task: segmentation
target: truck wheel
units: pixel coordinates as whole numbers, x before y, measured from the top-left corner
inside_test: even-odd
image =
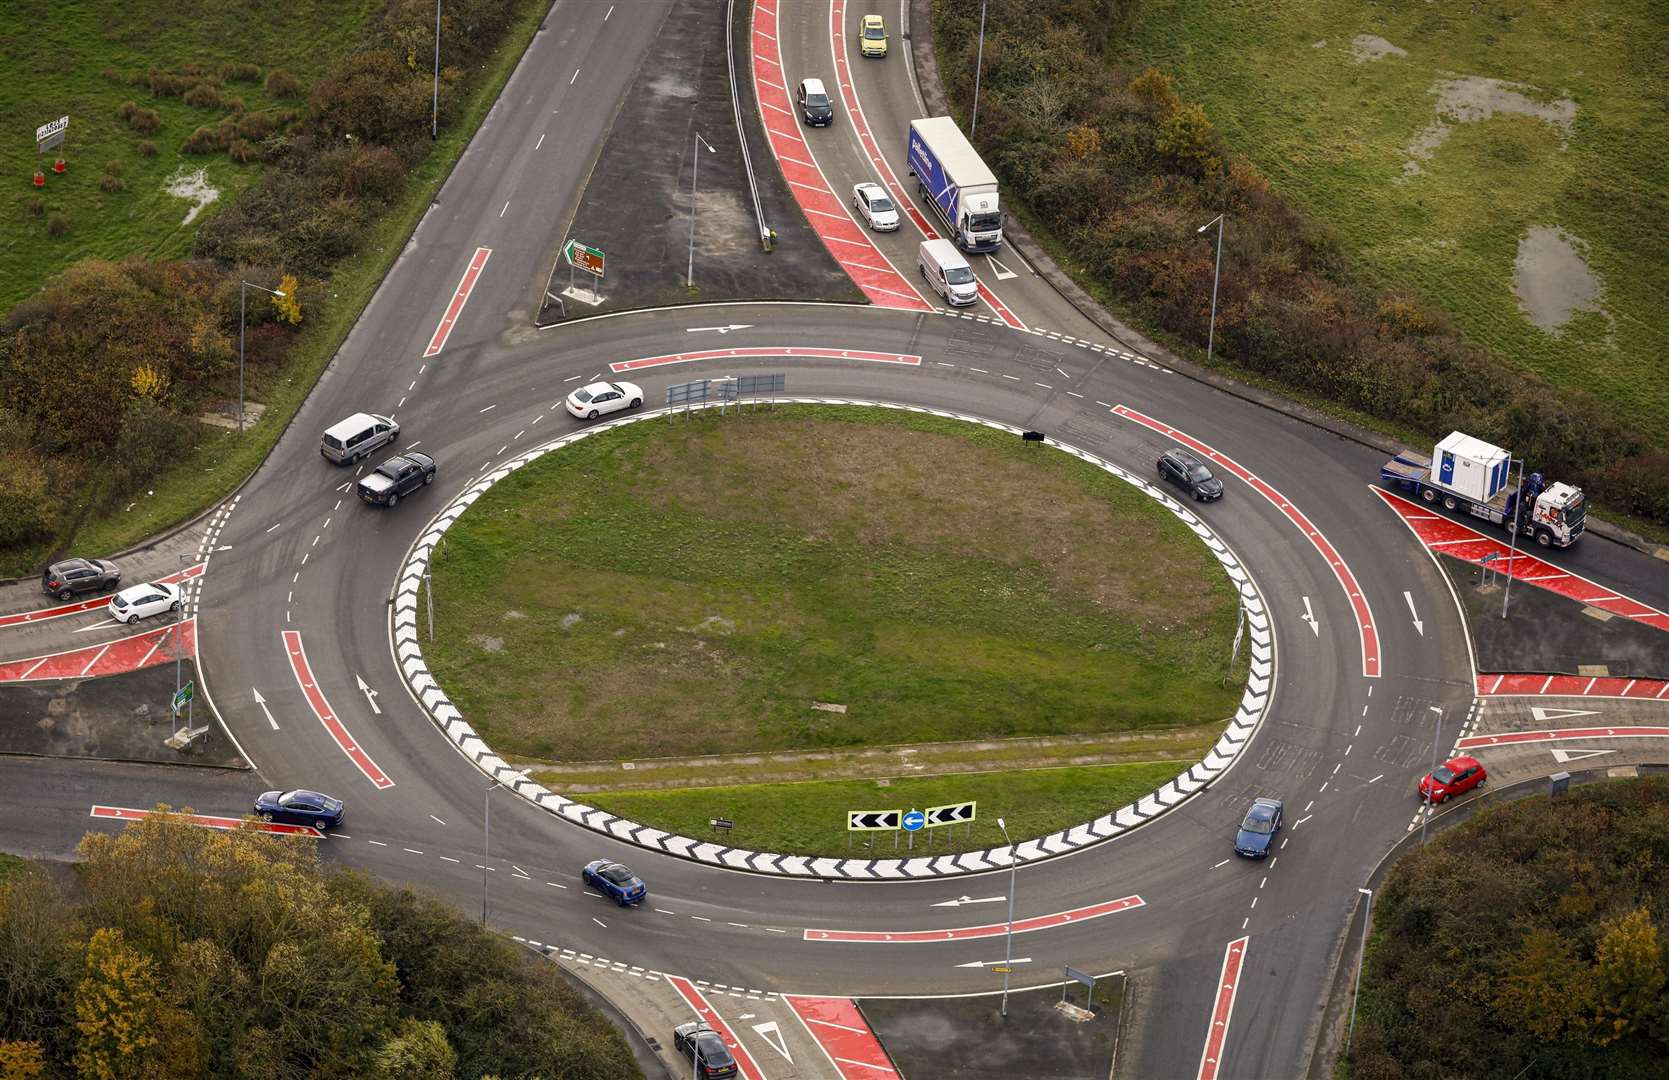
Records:
[[[1443,499],[1443,504],[1444,508],[1452,511],[1456,509],[1457,505],[1457,500],[1452,496],[1445,496]]]
[[[1421,497],[1428,503],[1435,503],[1438,494],[1432,489],[1424,487],[1421,491]]]
[[[1535,533],[1535,539],[1539,546],[1546,547],[1552,546],[1553,542],[1553,535],[1550,530],[1545,528],[1538,528]]]

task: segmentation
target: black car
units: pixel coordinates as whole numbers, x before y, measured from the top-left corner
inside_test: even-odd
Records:
[[[1269,854],[1272,842],[1282,826],[1284,806],[1281,800],[1260,797],[1255,798],[1236,835],[1235,849],[1238,854],[1255,859],[1261,859]]]
[[[834,118],[832,103],[821,80],[813,78],[803,80],[799,85],[797,92],[797,103],[804,123],[808,126],[830,126]]]
[[[395,506],[401,497],[433,482],[436,470],[434,459],[425,454],[412,450],[385,460],[374,472],[357,481],[357,492],[363,501],[376,505]]]
[[[735,1059],[726,1046],[722,1037],[705,1022],[693,1021],[674,1027],[674,1047],[695,1063],[701,1080],[718,1080],[737,1076],[739,1071]]]
[[[72,558],[52,564],[44,571],[42,577],[42,591],[63,601],[68,601],[76,594],[114,590],[119,584],[121,573],[117,565],[109,561]]]
[[[288,791],[267,791],[254,801],[253,813],[264,821],[315,827],[321,830],[341,825],[344,814],[344,805],[342,801],[312,790],[299,789]]]
[[[1188,492],[1196,501],[1213,501],[1221,498],[1224,492],[1224,486],[1199,459],[1189,452],[1180,448],[1174,448],[1161,455],[1157,465],[1159,476]]]

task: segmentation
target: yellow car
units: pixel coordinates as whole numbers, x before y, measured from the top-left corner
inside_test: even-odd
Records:
[[[883,17],[878,14],[869,14],[862,17],[859,36],[860,52],[864,57],[885,57],[887,53],[887,33]]]

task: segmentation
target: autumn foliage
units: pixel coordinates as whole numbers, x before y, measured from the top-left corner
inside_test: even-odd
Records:
[[[153,817],[117,835],[91,834],[83,842],[79,903],[71,903],[38,871],[17,875],[0,885],[0,1077],[74,1077],[83,1080],[195,1080],[208,1077],[362,1077],[373,1080],[559,1076],[588,1080],[640,1075],[618,1035],[551,968],[475,925],[441,901],[322,866],[312,843],[258,833],[220,832]]]
[[[1669,941],[1669,780],[1649,778],[1580,787],[1564,798],[1528,798],[1486,813],[1401,860],[1377,894],[1351,1062],[1352,1080],[1506,1078],[1535,1062],[1529,1076],[1620,1079],[1661,1077],[1669,1054]]]

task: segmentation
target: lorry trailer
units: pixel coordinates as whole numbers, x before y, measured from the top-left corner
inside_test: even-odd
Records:
[[[988,252],[998,250],[1003,240],[997,180],[950,116],[912,120],[908,135],[907,159],[910,173],[918,178],[918,190],[949,231],[949,237],[966,252]]]
[[[1547,483],[1540,472],[1522,476],[1516,489],[1510,483],[1511,458],[1506,451],[1459,432],[1453,432],[1435,445],[1432,456],[1404,449],[1382,467],[1380,477],[1383,485],[1416,495],[1425,502],[1461,511],[1533,538],[1542,547],[1569,547],[1584,532],[1586,508],[1582,490],[1564,482]]]

